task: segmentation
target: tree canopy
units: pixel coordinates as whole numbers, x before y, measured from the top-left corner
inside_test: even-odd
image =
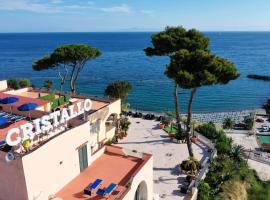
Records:
[[[87,61],[94,59],[102,54],[98,49],[97,49],[85,44],[67,44],[59,47],[54,50],[51,54],[44,57],[34,62],[32,66],[34,70],[38,71],[51,69],[56,70],[58,75],[61,82],[61,92],[68,75],[70,75],[70,89],[72,93],[75,93],[75,85],[80,73],[84,67]],[[68,71],[71,70],[71,72]]]
[[[117,81],[113,82],[106,87],[105,92],[106,95],[112,98],[120,98],[122,100],[126,99],[131,91],[132,90],[132,86],[129,82],[125,81]]]
[[[151,41],[153,45],[153,47],[148,47],[144,50],[147,56],[159,56],[172,55],[176,52],[182,49],[185,49],[190,51],[194,51],[198,49],[207,50],[208,50],[209,39],[206,37],[200,32],[195,29],[186,30],[186,29],[181,26],[173,27],[168,27],[170,26],[166,27],[164,31],[155,34],[151,37]]]
[[[223,58],[214,55],[207,51],[199,50],[194,51],[190,52],[186,50],[179,50],[175,55],[171,56],[171,63],[168,65],[165,73],[169,76],[174,77],[180,87],[186,89],[197,88],[203,86],[215,84],[227,84],[231,80],[238,78],[239,74],[233,63]]]

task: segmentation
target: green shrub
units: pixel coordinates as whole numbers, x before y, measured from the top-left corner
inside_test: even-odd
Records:
[[[17,79],[11,78],[12,79],[8,79],[7,82],[8,87],[17,90],[15,89],[19,89],[19,84]]]
[[[51,90],[53,86],[53,82],[50,80],[45,80],[43,86],[44,87],[49,91]]]
[[[203,181],[201,181],[198,186],[198,189],[199,191],[197,199],[200,200],[209,200],[210,198],[210,189],[211,189],[208,183],[207,183]]]
[[[231,118],[228,117],[224,119],[223,124],[223,128],[226,129],[232,129],[234,127],[235,123]]]
[[[40,99],[47,100],[47,101],[51,101],[55,100],[55,94],[53,93],[51,93],[45,96],[40,97]]]
[[[248,200],[258,199],[259,200],[266,200],[270,199],[270,183],[261,181],[257,176],[256,172],[250,169],[246,162],[241,154],[242,151],[240,147],[232,147],[232,139],[226,136],[225,132],[222,130],[217,130],[213,124],[209,123],[198,126],[196,130],[214,142],[217,150],[218,155],[211,163],[206,177],[202,183],[198,187],[199,190],[198,197],[199,200],[230,199],[234,198],[235,192],[232,190],[238,187],[235,191],[242,190],[241,195],[246,192]],[[252,115],[249,119],[253,119]],[[239,196],[238,194],[235,195]]]
[[[61,105],[65,104],[65,100],[64,96],[62,96],[57,100],[59,101],[59,105]]]
[[[19,82],[20,89],[21,88],[29,87],[30,85],[30,80],[28,79],[21,79]]]
[[[201,125],[198,126],[195,130],[206,137],[211,140],[216,138],[218,137],[217,135],[217,131],[214,124],[210,122],[209,123],[205,123]]]
[[[54,110],[59,106],[59,100],[57,99],[52,100],[54,101],[50,101],[52,102],[51,109]]]
[[[254,122],[253,117],[251,114],[245,121],[246,129],[251,130],[252,130]]]

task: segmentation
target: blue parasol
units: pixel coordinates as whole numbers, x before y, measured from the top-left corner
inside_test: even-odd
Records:
[[[7,97],[2,99],[1,98],[0,103],[5,104],[12,104],[20,100],[19,99],[18,97]],[[13,106],[10,106],[10,111],[12,114],[12,110],[11,107]]]
[[[0,103],[5,104],[11,104],[16,102],[19,101],[19,98],[15,97],[7,97],[5,98],[0,100]]]
[[[17,109],[20,111],[30,111],[36,109],[38,105],[35,103],[27,103],[25,104],[24,104],[18,107]]]
[[[29,111],[29,117],[31,121],[30,111],[33,110],[34,110],[39,106],[35,103],[26,103],[22,105],[17,108],[19,111]]]
[[[0,117],[0,126],[5,125],[8,121],[8,119],[1,116]]]

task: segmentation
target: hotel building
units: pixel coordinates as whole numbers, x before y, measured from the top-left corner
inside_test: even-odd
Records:
[[[9,89],[5,80],[0,82],[0,99],[15,97],[18,101],[7,104],[0,101],[0,116],[7,119],[7,123],[0,125],[0,200],[35,200],[62,199],[66,200],[79,199],[96,200],[100,199],[147,200],[153,200],[153,160],[152,155],[105,144],[116,132],[117,121],[120,117],[121,101],[91,98],[91,109],[86,109],[89,105],[84,104],[89,97],[75,95],[61,100],[62,95],[42,91],[31,88],[25,88],[17,90]],[[49,129],[45,130],[45,125],[38,127],[37,122],[43,123],[41,119],[54,115],[59,117],[57,124],[52,117],[48,121],[54,125]],[[18,107],[27,103],[33,103],[38,106],[32,111],[19,111]],[[98,187],[91,190],[91,196],[83,191],[98,179],[102,180]],[[69,119],[63,117],[64,110],[68,110],[70,115],[71,107],[76,115]],[[112,183],[116,185],[107,195],[98,194],[99,189],[104,192]],[[22,133],[31,131],[38,133],[26,139]],[[62,115],[57,116],[52,111],[52,107]],[[84,105],[85,111],[80,113],[80,105]],[[33,126],[33,130],[29,130],[27,124]],[[61,121],[62,116],[65,121]],[[53,105],[58,102],[57,106]]]

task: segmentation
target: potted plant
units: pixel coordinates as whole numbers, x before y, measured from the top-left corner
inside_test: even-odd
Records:
[[[191,141],[194,143],[196,143],[198,139],[198,137],[194,135],[191,137]]]
[[[181,185],[180,190],[180,192],[186,194],[188,189],[188,185]]]
[[[159,123],[159,128],[162,129],[166,128],[165,127],[165,124],[162,122]]]
[[[112,145],[113,142],[112,139],[108,139],[110,140],[106,141],[106,145]]]
[[[198,160],[197,160],[193,157],[189,157],[189,159],[182,161],[182,163],[180,165],[181,169],[185,172],[186,172],[186,174],[190,176],[194,176],[193,179],[195,179],[195,174],[196,174],[198,169],[200,169],[200,164]]]
[[[112,143],[116,144],[117,142],[118,144],[118,136],[116,134],[112,139]]]
[[[121,119],[120,123],[123,134],[123,136],[126,136],[127,134],[127,132],[131,124],[131,123],[128,118],[124,118],[122,119]]]

